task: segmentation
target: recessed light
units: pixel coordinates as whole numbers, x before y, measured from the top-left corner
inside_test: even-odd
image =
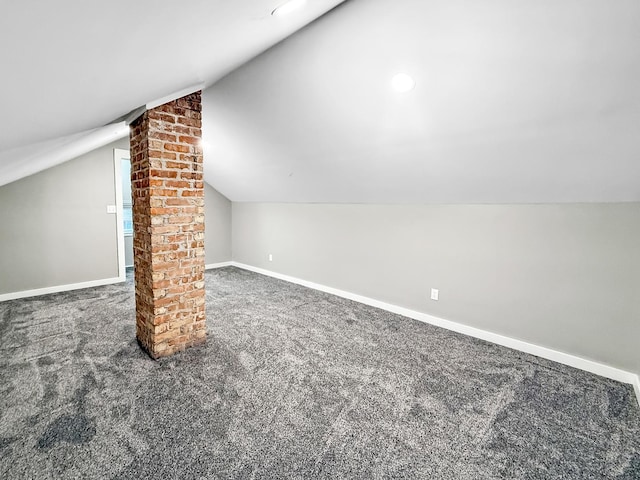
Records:
[[[306,4],[306,0],[290,0],[277,7],[272,11],[271,16],[283,16],[291,13],[301,8]]]
[[[394,90],[399,93],[405,93],[410,91],[414,89],[416,83],[414,79],[409,75],[405,73],[398,73],[393,77],[391,81],[391,85]]]

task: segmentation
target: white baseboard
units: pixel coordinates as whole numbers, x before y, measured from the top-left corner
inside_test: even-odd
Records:
[[[127,278],[123,276],[78,283],[48,287],[23,291],[0,294],[0,302],[10,300],[30,297],[75,290],[124,282]],[[229,261],[228,262],[224,262],[205,265],[205,269],[214,269],[229,266],[233,263]]]
[[[223,262],[210,264],[206,264],[205,266],[205,270],[214,269],[230,266],[232,265],[232,262],[230,261],[226,261],[228,262]]]
[[[231,265],[240,268],[293,283],[355,301],[423,322],[520,351],[586,371],[624,383],[633,384],[637,399],[640,405],[640,379],[636,374],[590,360],[509,337],[437,317],[349,292],[245,264],[233,261]]]
[[[103,279],[72,284],[62,285],[29,290],[4,294],[0,294],[0,302],[17,299],[37,296],[75,290],[124,282],[127,279],[124,277],[115,277],[111,278]]]
[[[342,290],[245,264],[231,261],[204,265],[206,270],[233,266],[307,287],[378,308],[423,322],[520,351],[586,371],[608,378],[633,385],[638,402],[640,405],[640,377],[636,374],[590,360],[523,341],[437,317]],[[24,291],[0,294],[0,302],[29,297],[119,283],[125,281],[125,277],[114,277],[99,280],[35,289]]]
[[[78,283],[48,287],[23,291],[0,294],[0,301],[4,301],[43,295],[99,286],[123,282],[127,279],[123,276]],[[228,262],[224,262],[205,265],[205,269],[210,269],[221,268],[226,266],[230,266],[233,263],[229,261]]]

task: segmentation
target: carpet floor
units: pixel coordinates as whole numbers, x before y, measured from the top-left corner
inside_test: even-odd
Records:
[[[157,362],[142,353],[135,340],[133,282],[0,303],[0,479],[225,479],[312,478],[531,479],[640,479],[640,411],[630,386],[334,296],[230,267],[206,272],[208,344]]]

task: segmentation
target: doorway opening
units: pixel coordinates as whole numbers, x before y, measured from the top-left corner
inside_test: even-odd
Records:
[[[131,167],[129,150],[119,149],[114,149],[115,192],[116,196],[116,214],[118,246],[118,270],[121,281],[125,281],[127,272],[132,271],[134,263],[133,250],[133,226],[131,185],[130,172]]]

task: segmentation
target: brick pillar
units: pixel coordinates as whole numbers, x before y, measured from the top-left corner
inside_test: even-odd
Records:
[[[169,355],[205,341],[204,238],[204,194],[201,137],[201,92],[197,92],[147,111],[132,123],[130,135],[134,236],[136,319],[136,333],[139,344],[154,359]]]

